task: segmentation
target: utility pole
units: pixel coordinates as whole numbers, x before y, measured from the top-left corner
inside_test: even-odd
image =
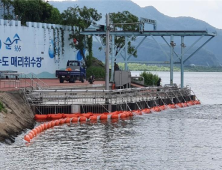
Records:
[[[105,86],[105,90],[109,90],[109,49],[110,51],[109,42],[110,31],[109,28],[110,28],[109,23],[109,14],[106,14],[106,61],[105,59],[106,63],[105,61],[106,71]]]
[[[172,34],[170,40],[171,41],[170,44],[170,85],[173,85],[173,61],[174,47],[176,44],[174,42],[174,37]]]
[[[184,58],[183,60],[184,56],[184,48],[186,47],[184,43],[184,36],[181,36],[181,88],[184,88]]]

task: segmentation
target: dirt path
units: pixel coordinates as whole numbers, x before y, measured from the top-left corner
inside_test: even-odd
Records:
[[[32,128],[34,124],[34,115],[32,111],[24,102],[22,96],[19,92],[20,91],[12,91],[10,92],[0,92],[0,102],[2,102],[5,106],[7,110],[7,113],[3,112],[4,111],[0,112],[0,142],[3,142],[10,143],[14,141],[14,137],[21,133],[24,129],[28,128]]]

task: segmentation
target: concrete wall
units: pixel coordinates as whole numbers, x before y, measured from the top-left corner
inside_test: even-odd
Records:
[[[1,121],[0,122],[0,142],[4,142],[9,143],[14,142],[14,137],[18,135],[20,133],[26,128],[31,129],[34,127],[34,115],[32,111],[28,105],[24,102],[24,98],[19,91],[12,91],[8,92],[0,93],[0,100],[3,104],[7,110],[7,112],[2,111],[0,114]]]
[[[41,78],[53,78],[55,74],[55,70],[60,69],[65,69],[67,60],[75,60],[77,52],[73,49],[69,45],[72,40],[68,41],[69,34],[72,33],[72,27],[52,24],[30,22],[26,22],[26,26],[21,26],[21,22],[12,20],[11,21],[0,19],[0,71],[7,70],[11,70],[26,73],[33,73],[37,75]],[[64,40],[61,38],[64,37]]]

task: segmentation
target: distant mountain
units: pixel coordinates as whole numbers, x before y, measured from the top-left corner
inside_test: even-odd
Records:
[[[208,30],[208,32],[217,32],[217,36],[214,38],[196,54],[188,60],[187,64],[205,65],[216,66],[222,64],[222,48],[220,47],[222,44],[222,30],[214,27],[203,21],[190,17],[170,17],[161,13],[156,9],[152,6],[142,8],[136,4],[129,0],[81,0],[76,1],[72,1],[54,2],[50,1],[50,4],[57,8],[62,12],[71,6],[78,6],[82,7],[85,6],[97,9],[103,16],[99,24],[105,24],[105,15],[106,13],[126,11],[126,10],[139,17],[143,17],[156,20],[157,22],[157,30]],[[145,42],[138,49],[138,56],[136,59],[132,57],[131,60],[135,60],[144,61],[146,60],[151,61],[166,61],[166,57],[157,44],[151,38],[147,38]],[[94,44],[94,56],[103,61],[105,60],[104,53],[98,50],[99,45],[96,41]],[[185,37],[185,43],[188,49],[198,37]],[[169,53],[169,49],[166,44],[161,38],[157,38],[157,40],[165,50]],[[179,45],[180,47],[180,39],[175,38],[176,45],[175,51],[180,52]],[[196,49],[192,47],[192,51],[190,53]],[[151,29],[148,26],[147,29]]]

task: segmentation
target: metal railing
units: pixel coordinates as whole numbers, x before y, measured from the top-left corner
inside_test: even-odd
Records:
[[[133,88],[114,90],[63,90],[59,89],[53,90],[34,90],[27,95],[27,100],[32,101],[30,102],[35,104],[50,105],[71,105],[75,104],[79,105],[90,104],[115,104],[134,103],[142,101],[147,101],[159,99],[170,99],[175,98],[179,101],[183,100],[191,95],[191,91],[189,88],[167,87],[146,87],[142,88]]]
[[[5,89],[13,89],[26,88],[30,88],[30,87],[34,89],[48,89],[49,87],[45,82],[38,78],[35,74],[31,74],[17,73],[16,76],[18,77],[12,77],[2,78],[1,76],[0,81],[0,89],[4,90]]]

